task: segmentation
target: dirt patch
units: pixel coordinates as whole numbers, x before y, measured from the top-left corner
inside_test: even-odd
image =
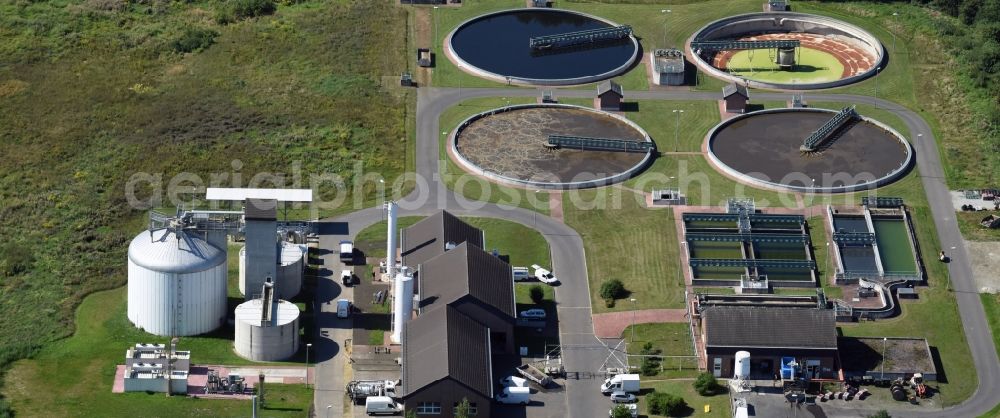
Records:
[[[972,266],[975,283],[979,289],[989,288],[995,291],[1000,288],[1000,275],[997,275],[997,267],[1000,266],[1000,241],[987,241],[981,242],[965,241],[966,250],[969,257],[969,261]]]
[[[738,40],[763,40],[786,39],[798,39],[803,47],[822,51],[832,55],[842,64],[844,69],[841,78],[845,78],[862,74],[875,66],[877,58],[854,46],[838,38],[803,33],[772,34],[744,37]],[[713,66],[725,71],[732,56],[738,51],[723,51],[715,56],[712,62]]]

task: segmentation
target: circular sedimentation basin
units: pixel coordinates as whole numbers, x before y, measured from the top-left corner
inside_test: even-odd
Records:
[[[723,80],[748,84],[752,87],[777,89],[802,90],[830,88],[852,84],[874,75],[884,64],[884,48],[875,36],[857,26],[829,17],[799,13],[781,12],[770,12],[738,15],[721,19],[704,26],[687,40],[687,53],[691,60],[703,71]],[[706,51],[697,54],[690,43],[700,41],[723,41],[727,40],[754,41],[783,40],[798,40],[801,46],[795,50],[796,65],[782,69],[775,62],[777,49]]]
[[[863,116],[857,123],[842,131],[840,136],[822,143],[814,153],[799,150],[805,140],[838,112],[825,109],[773,109],[744,114],[725,121],[713,128],[706,137],[709,160],[723,173],[737,180],[767,189],[800,192],[835,193],[865,190],[889,184],[905,174],[912,162],[912,148],[900,134],[882,123]]]
[[[655,149],[648,152],[632,152],[573,149],[563,147],[554,149],[546,145],[549,135],[559,135],[618,139],[641,142],[652,142],[641,127],[621,116],[584,107],[560,104],[530,104],[503,107],[474,115],[461,123],[449,137],[449,154],[456,163],[466,171],[503,184],[525,187],[552,189],[573,189],[603,186],[625,180],[639,172],[651,162]]]
[[[594,16],[567,10],[531,8],[508,10],[482,15],[463,22],[445,38],[445,49],[447,57],[462,70],[487,79],[514,84],[539,85],[569,85],[590,83],[603,80],[625,72],[636,59],[639,49],[638,41],[632,36],[618,41],[602,42],[587,46],[541,51],[531,49],[528,41],[532,37],[619,26],[613,22]]]

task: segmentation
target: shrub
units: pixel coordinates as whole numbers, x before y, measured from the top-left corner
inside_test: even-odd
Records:
[[[530,298],[535,304],[539,304],[543,301],[544,297],[544,291],[540,285],[532,285],[529,289],[529,294]]]
[[[705,372],[700,374],[694,382],[694,387],[697,393],[703,396],[711,396],[717,394],[720,388],[718,382],[712,373]]]
[[[617,404],[612,408],[611,413],[611,418],[631,418],[631,413],[629,409],[623,404]]]
[[[9,276],[15,276],[27,272],[33,266],[35,259],[30,249],[21,244],[9,243],[0,248],[0,275]]]
[[[611,279],[610,280],[606,280],[601,284],[600,291],[600,295],[604,300],[624,298],[627,294],[623,284],[619,279]]]
[[[891,415],[885,410],[880,410],[874,414],[868,415],[867,418],[891,418]]]
[[[678,416],[687,412],[687,404],[681,397],[667,393],[655,392],[647,396],[647,401],[650,413],[657,415],[672,416]]]
[[[662,359],[658,357],[643,357],[641,361],[640,370],[643,375],[648,376],[654,376],[660,372],[660,363]],[[651,342],[646,342],[640,352],[640,354],[647,356],[661,354],[661,349],[654,349]]]
[[[212,45],[216,36],[218,36],[218,32],[209,29],[193,28],[188,28],[181,36],[172,43],[173,49],[180,53],[184,53],[197,52],[205,49]]]
[[[239,20],[272,14],[276,9],[276,5],[273,0],[230,0],[218,9],[216,15],[216,22],[223,24],[231,23]]]

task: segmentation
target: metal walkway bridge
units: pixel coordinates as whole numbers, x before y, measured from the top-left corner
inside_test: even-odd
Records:
[[[826,141],[834,139],[842,133],[841,128],[861,117],[857,112],[854,105],[843,109],[827,122],[805,139],[800,147],[800,151],[805,152],[812,152],[816,150],[819,145]]]
[[[897,197],[879,197],[871,198],[865,195],[861,200],[861,205],[876,208],[896,208],[904,206],[904,199]]]
[[[833,241],[847,245],[872,245],[876,241],[874,233],[862,232],[837,232],[833,234]]]
[[[554,49],[601,42],[620,40],[629,37],[632,33],[632,28],[627,25],[620,26],[570,32],[560,34],[531,37],[529,41],[530,48],[538,50]]]
[[[691,258],[689,264],[693,267],[741,267],[764,268],[812,269],[815,267],[815,261],[811,260],[764,259],[715,259]]]
[[[795,48],[800,47],[801,43],[799,40],[762,40],[754,41],[732,40],[725,40],[721,41],[695,41],[691,42],[691,49],[697,52],[708,51],[737,50],[770,49],[776,49]]]
[[[546,146],[552,148],[564,148],[589,150],[625,152],[645,153],[654,149],[654,143],[649,141],[639,141],[609,138],[601,138],[559,135],[549,135]]]
[[[726,234],[704,233],[687,233],[685,236],[686,241],[729,242],[744,242],[767,243],[804,243],[808,241],[808,235],[803,235],[768,233],[746,233]]]
[[[801,224],[805,222],[804,216],[798,215],[759,214],[758,214],[750,214],[749,218],[752,223],[792,223]],[[699,213],[685,213],[682,217],[684,222],[693,221],[726,222],[737,222],[739,218],[739,214],[721,214]]]

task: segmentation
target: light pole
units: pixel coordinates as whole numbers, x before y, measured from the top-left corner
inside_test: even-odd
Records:
[[[667,44],[667,34],[668,28],[667,24],[668,18],[667,19],[668,14],[672,12],[671,9],[662,9],[660,12],[664,14],[664,25],[663,44],[663,48],[666,48]]]
[[[881,367],[880,380],[884,380],[884,372],[885,354],[887,339],[885,336],[883,339],[883,346],[881,362]]]
[[[893,45],[892,50],[895,54],[896,42],[896,36],[894,30],[890,30],[893,36]],[[894,23],[894,27],[893,29],[898,26],[897,22],[899,22],[897,18],[898,14],[897,12],[893,12],[892,14]]]
[[[829,272],[830,257],[831,259],[830,252],[830,242],[826,242],[826,260],[825,275],[829,275],[830,271]]]
[[[332,410],[332,405],[328,405],[326,408],[326,418],[330,418],[331,408]]]
[[[634,338],[635,316],[635,305],[636,299],[634,298],[630,298],[630,302],[632,303],[632,320],[631,333],[630,342],[634,342]]]
[[[878,108],[877,93],[877,83],[879,72],[880,74],[881,67],[877,67],[874,82],[874,91],[875,103],[874,105],[876,109]]]
[[[679,129],[680,117],[684,110],[676,109],[671,111],[677,115],[675,127],[675,152],[679,152]]]
[[[306,346],[306,362],[305,360],[306,366],[306,382],[308,388],[309,382],[309,353],[312,346],[312,343],[307,343]]]

